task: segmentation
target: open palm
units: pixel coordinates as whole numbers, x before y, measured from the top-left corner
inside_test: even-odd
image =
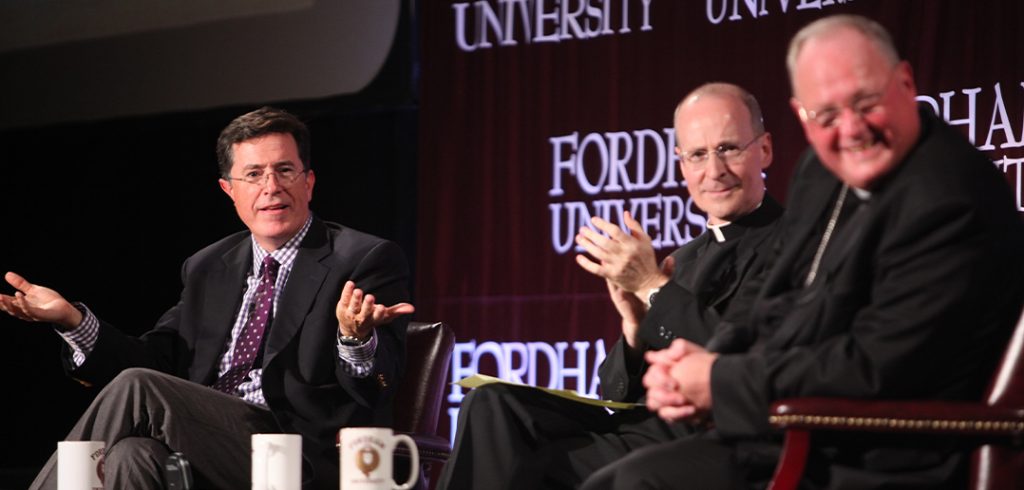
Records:
[[[77,325],[76,318],[80,321],[80,313],[55,290],[45,287],[32,284],[16,273],[8,272],[5,276],[5,280],[18,291],[12,296],[6,295],[0,295],[0,309],[14,317],[27,321],[56,323],[71,327]]]

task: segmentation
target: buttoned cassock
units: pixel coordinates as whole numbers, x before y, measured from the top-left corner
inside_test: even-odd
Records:
[[[608,414],[604,409],[580,404],[532,390],[497,384],[474,389],[463,399],[453,454],[446,465],[438,488],[462,489],[475,488],[502,489],[569,487],[576,486],[591,473],[637,448],[676,438],[690,431],[686,426],[669,426],[642,407]],[[774,225],[782,212],[778,203],[767,196],[759,208],[721,229],[725,241],[719,242],[710,230],[672,253],[676,263],[672,279],[662,288],[640,327],[640,335],[650,348],[664,348],[673,338],[680,337],[702,343],[708,339],[722,315],[737,301],[741,285],[765,269],[770,250]],[[624,340],[620,337],[599,369],[603,398],[624,401],[639,401],[644,391],[640,381],[645,366],[626,366]]]
[[[1004,176],[986,156],[924,106],[920,108],[921,136],[906,158],[872,189],[864,207],[840,219],[813,283],[805,288],[804,280],[842,185],[809,150],[796,167],[786,211],[777,231],[783,242],[747,319],[721,324],[707,346],[722,353],[710,370],[714,429],[638,451],[595,475],[583,488],[677,488],[680,482],[700,482],[699,488],[743,486],[734,479],[724,482],[723,473],[754,484],[768,479],[777,460],[780,435],[768,425],[768,405],[782,398],[812,396],[893,399],[979,400],[1020,313],[1024,294],[1024,228]],[[805,484],[833,488],[962,488],[967,451],[953,441],[937,437],[917,441],[905,435],[877,441],[835,434],[815,440],[820,448]],[[704,461],[693,461],[694,448],[711,457]]]

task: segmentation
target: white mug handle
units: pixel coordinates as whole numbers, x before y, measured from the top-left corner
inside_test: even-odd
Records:
[[[411,459],[410,465],[409,478],[406,482],[400,485],[393,481],[393,488],[397,490],[410,490],[417,481],[420,471],[418,448],[414,440],[406,434],[398,434],[393,436],[398,443],[404,443],[410,449]]]

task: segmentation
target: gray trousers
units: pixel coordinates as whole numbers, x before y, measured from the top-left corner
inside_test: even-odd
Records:
[[[105,442],[104,482],[107,489],[163,489],[162,470],[164,461],[171,452],[180,451],[188,458],[200,488],[249,488],[251,472],[251,433],[276,432],[280,430],[270,410],[195,383],[148,369],[132,368],[122,372],[101,391],[67,436],[66,440],[89,440]],[[29,489],[57,489],[57,457],[55,451]]]

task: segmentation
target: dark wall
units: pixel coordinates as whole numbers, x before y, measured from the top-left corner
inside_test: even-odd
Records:
[[[218,131],[243,108],[234,111],[149,118],[0,133],[0,160],[2,167],[4,223],[0,251],[0,269],[20,272],[35,283],[51,286],[72,300],[82,301],[105,319],[130,333],[144,333],[165,309],[173,305],[180,290],[179,271],[181,261],[204,245],[243,227],[228,198],[218,187],[214,145]],[[312,129],[314,170],[317,177],[312,209],[321,217],[398,241],[411,259],[413,234],[415,107],[409,106],[380,109],[321,113],[305,118]],[[18,442],[16,454],[0,455],[0,462],[34,464],[65,433],[93,393],[65,379],[59,367],[58,352],[61,342],[48,326],[24,323],[3,315],[0,324],[6,340],[0,344],[0,379],[10,398],[3,406],[5,424],[0,424],[0,439]]]
[[[141,334],[150,328],[161,314],[178,300],[181,262],[200,248],[243,227],[226,195],[219,188],[214,146],[218,133],[233,117],[257,107],[245,105],[192,113],[167,114],[89,123],[0,131],[0,208],[4,209],[0,237],[0,272],[17,271],[34,283],[53,287],[70,300],[84,302],[101,317],[128,333]],[[312,135],[312,163],[317,179],[311,208],[319,217],[397,241],[411,262],[415,256],[415,174],[417,112],[411,22],[405,11],[392,54],[375,81],[359,94],[320,100],[270,103],[298,114],[310,127]],[[0,383],[5,393],[0,409],[0,488],[24,488],[24,479],[44,462],[98,390],[84,387],[63,375],[59,354],[62,342],[47,324],[27,324],[0,313]],[[0,291],[10,295],[14,291],[4,282]]]

